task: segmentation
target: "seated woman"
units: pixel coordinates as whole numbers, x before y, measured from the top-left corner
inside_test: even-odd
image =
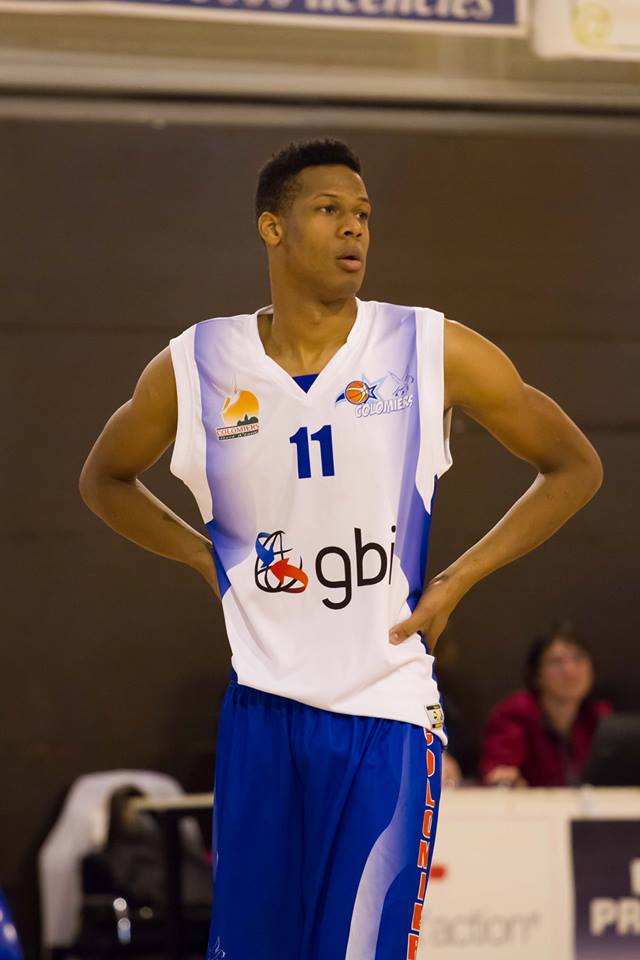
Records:
[[[592,656],[585,642],[567,627],[559,627],[535,639],[528,653],[526,672],[526,688],[511,694],[492,709],[486,724],[479,770],[482,783],[491,785],[559,787],[579,784],[587,761],[591,743],[600,719],[612,712],[611,703],[592,698],[593,672]]]

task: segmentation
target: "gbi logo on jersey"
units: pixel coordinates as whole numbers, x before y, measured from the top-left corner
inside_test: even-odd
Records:
[[[354,587],[373,585],[381,582],[387,575],[389,584],[391,580],[395,543],[391,541],[388,554],[384,546],[374,541],[363,542],[361,528],[354,528],[355,585],[354,582],[352,557],[344,547],[330,545],[322,548],[315,557],[314,570],[318,582],[336,593],[322,599],[322,603],[330,609],[343,609],[351,602]],[[263,591],[273,593],[301,593],[307,588],[309,576],[303,567],[302,556],[295,565],[288,558],[293,549],[284,545],[285,531],[278,530],[274,532],[259,532],[255,540],[256,560],[254,570],[255,584]],[[390,532],[395,533],[397,527],[393,524]],[[365,562],[367,566],[367,576],[365,572]]]

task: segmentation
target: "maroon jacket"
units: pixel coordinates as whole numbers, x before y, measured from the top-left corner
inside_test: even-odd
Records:
[[[482,753],[479,768],[481,779],[496,766],[516,766],[530,786],[546,786],[551,787],[572,785],[580,782],[586,765],[591,743],[600,719],[613,711],[610,702],[588,698],[582,704],[569,736],[565,739],[551,728],[535,695],[527,690],[520,690],[505,698],[493,708],[486,723]]]

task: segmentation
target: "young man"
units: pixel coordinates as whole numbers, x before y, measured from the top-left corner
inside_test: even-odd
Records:
[[[477,581],[539,545],[590,500],[602,482],[602,462],[585,436],[551,399],[522,381],[510,360],[490,341],[432,309],[359,300],[368,250],[371,205],[356,156],[339,140],[291,144],[268,162],[260,173],[256,201],[257,226],[268,256],[272,303],[252,313],[202,320],[180,333],[144,369],[132,397],[109,420],[82,470],[80,486],[85,503],[119,533],[155,553],[193,566],[221,599],[232,653],[232,678],[222,707],[217,748],[214,809],[215,887],[208,958],[214,960],[397,960],[415,957],[436,829],[445,730],[433,665],[434,646],[458,602]],[[535,481],[494,528],[424,587],[429,527],[437,480],[451,465],[449,431],[453,406],[461,407],[512,452],[538,469]],[[137,479],[175,442],[169,469],[188,484],[212,541],[186,524],[148,491]]]

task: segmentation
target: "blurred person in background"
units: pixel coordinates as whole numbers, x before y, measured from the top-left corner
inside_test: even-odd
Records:
[[[555,625],[546,635],[535,638],[528,652],[525,675],[526,689],[516,691],[497,704],[492,710],[487,720],[480,764],[480,776],[483,783],[489,785],[548,787],[579,785],[586,765],[592,741],[601,718],[613,712],[611,703],[593,698],[594,667],[591,652],[583,639],[574,632],[570,624]]]

